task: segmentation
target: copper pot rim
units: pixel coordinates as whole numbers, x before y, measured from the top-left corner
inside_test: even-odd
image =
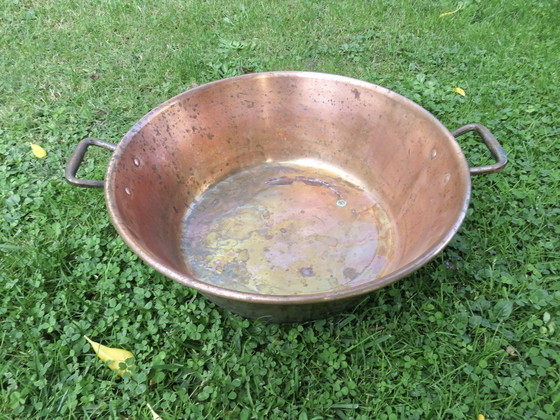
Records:
[[[320,303],[360,296],[384,287],[411,274],[429,262],[443,250],[456,234],[464,220],[470,202],[471,180],[468,164],[460,146],[449,130],[431,113],[415,102],[387,88],[371,83],[346,76],[315,72],[299,71],[274,71],[270,72],[254,73],[213,81],[185,91],[169,99],[153,109],[132,126],[119,143],[110,160],[105,177],[105,202],[112,222],[120,236],[132,251],[159,273],[184,285],[205,294],[238,301],[265,304],[287,305]],[[226,83],[234,83],[240,80],[254,80],[279,77],[308,78],[341,82],[353,86],[368,89],[390,97],[405,107],[414,108],[428,120],[440,129],[442,133],[448,137],[449,145],[457,155],[462,157],[461,166],[457,168],[457,174],[464,178],[466,188],[462,207],[453,225],[438,242],[419,257],[397,270],[368,282],[342,289],[318,293],[290,295],[274,295],[243,292],[217,286],[186,275],[162,263],[146,248],[142,247],[126,227],[126,222],[121,216],[115,203],[115,175],[122,154],[137,133],[153,119],[175,103],[182,97]]]

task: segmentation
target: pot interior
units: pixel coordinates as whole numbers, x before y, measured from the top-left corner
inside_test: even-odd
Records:
[[[405,275],[433,257],[451,239],[463,219],[471,189],[467,163],[454,138],[431,114],[412,102],[384,88],[339,76],[292,72],[245,75],[212,83],[183,93],[146,115],[125,137],[114,154],[107,173],[106,186],[107,205],[116,228],[131,248],[158,270],[186,285],[219,294],[219,288],[255,294],[284,296],[349,291],[363,286],[372,290]]]

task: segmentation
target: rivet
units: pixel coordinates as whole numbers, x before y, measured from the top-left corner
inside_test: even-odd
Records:
[[[435,148],[431,150],[430,159],[432,160],[436,157],[437,153],[437,151]]]
[[[125,187],[125,189],[124,190],[127,195],[131,196],[132,194],[132,192],[130,188],[129,187]]]
[[[140,160],[138,158],[134,158],[133,161],[134,165],[138,167],[139,165],[140,167]]]
[[[336,202],[337,206],[343,207],[347,205],[347,202],[346,201],[341,199]]]

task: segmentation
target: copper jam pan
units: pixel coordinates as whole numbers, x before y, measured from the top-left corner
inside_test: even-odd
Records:
[[[490,131],[480,124],[470,124],[450,133],[432,114],[410,100],[383,87],[342,76],[317,73],[288,71],[250,74],[216,81],[187,91],[163,103],[137,122],[117,145],[88,137],[78,144],[66,167],[66,179],[75,186],[104,187],[107,209],[117,232],[133,251],[163,275],[196,290],[223,308],[250,318],[261,318],[276,322],[291,322],[315,319],[348,309],[369,293],[413,273],[439,253],[455,235],[465,217],[470,197],[471,175],[499,172],[508,161],[502,148]],[[89,145],[101,146],[113,151],[104,181],[80,179],[75,177]],[[496,164],[470,168],[455,137],[470,131],[477,132],[496,160]]]

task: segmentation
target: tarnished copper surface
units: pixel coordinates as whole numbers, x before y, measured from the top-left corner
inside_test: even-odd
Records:
[[[297,162],[280,164],[267,164],[238,173],[218,183],[203,194],[187,213],[183,230],[183,251],[188,267],[198,279],[229,289],[262,294],[281,295],[296,295],[340,290],[375,279],[385,272],[396,244],[392,224],[379,199],[370,192],[353,184],[340,175]]]
[[[223,306],[249,317],[265,316],[275,321],[294,321],[320,317],[341,310],[366,294],[413,272],[437,254],[455,234],[465,214],[470,194],[469,167],[454,137],[436,118],[415,103],[382,87],[340,76],[300,72],[278,72],[248,75],[222,80],[192,89],[164,103],[138,122],[119,144],[108,167],[105,186],[107,206],[115,226],[128,245],[147,262],[168,277],[197,290]]]

